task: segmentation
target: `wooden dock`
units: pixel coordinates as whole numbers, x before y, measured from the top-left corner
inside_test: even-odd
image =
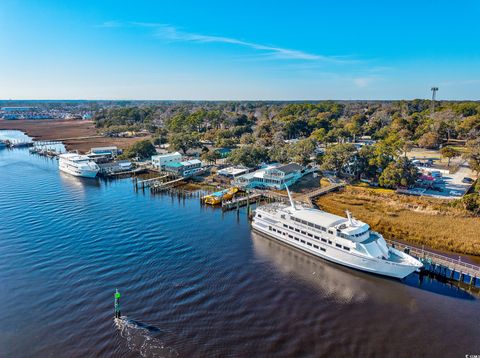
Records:
[[[442,276],[446,278],[462,282],[474,286],[480,287],[480,266],[461,261],[460,257],[456,259],[427,250],[391,240],[385,240],[391,245],[398,249],[407,253],[421,261],[424,265],[423,270],[429,272]]]
[[[312,206],[315,206],[313,202],[314,200],[315,199],[322,195],[324,195],[331,192],[340,190],[344,188],[345,187],[345,183],[332,183],[332,184],[326,187],[317,189],[305,194],[303,198],[305,202]]]
[[[245,196],[241,196],[228,201],[222,201],[221,208],[222,206],[222,211],[234,210],[234,209],[238,210],[241,207],[245,206],[249,207],[250,205],[251,204],[256,203],[260,201],[264,198],[262,194],[256,193],[251,193]]]

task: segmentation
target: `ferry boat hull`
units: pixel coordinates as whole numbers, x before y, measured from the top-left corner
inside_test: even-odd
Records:
[[[315,256],[337,264],[358,270],[379,275],[400,279],[404,278],[417,270],[417,268],[408,266],[400,268],[393,268],[389,265],[376,262],[378,260],[369,260],[364,258],[360,258],[352,261],[351,257],[345,258],[341,254],[337,256],[329,255],[323,255],[319,252],[307,246],[306,247],[298,243],[286,240],[279,235],[273,235],[266,229],[260,225],[252,223],[253,230],[258,233],[267,238],[279,241],[287,245],[308,253]]]
[[[91,178],[95,178],[98,172],[99,172],[99,168],[97,164],[89,159],[88,157],[72,153],[68,153],[59,155],[59,169],[64,172],[74,176],[80,177]]]
[[[74,169],[63,167],[59,167],[60,170],[71,175],[79,177],[91,178],[95,178],[97,176],[98,170],[82,170]]]
[[[329,261],[351,268],[375,274],[401,279],[418,270],[423,266],[420,261],[405,253],[388,246],[382,235],[370,229],[369,225],[353,218],[347,210],[347,218],[342,217],[313,208],[301,206],[297,207],[293,201],[287,186],[287,190],[291,205],[279,203],[267,204],[256,208],[252,223],[252,228],[263,235]]]

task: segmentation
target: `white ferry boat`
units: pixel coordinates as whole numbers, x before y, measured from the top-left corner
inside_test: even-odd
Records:
[[[397,278],[403,278],[422,267],[422,263],[411,256],[388,245],[382,235],[371,230],[368,224],[355,219],[347,211],[347,218],[335,215],[316,209],[295,205],[287,188],[291,204],[275,203],[261,206],[256,209],[252,224],[253,230],[304,251],[335,263],[371,273]]]
[[[63,171],[72,175],[81,177],[94,178],[97,174],[99,170],[99,166],[86,155],[81,155],[74,153],[67,153],[59,155],[59,169]]]

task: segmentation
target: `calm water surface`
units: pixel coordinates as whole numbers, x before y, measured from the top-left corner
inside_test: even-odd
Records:
[[[0,150],[0,357],[135,357],[139,356],[222,357],[317,357],[321,356],[462,357],[466,354],[480,354],[480,304],[477,298],[457,288],[413,275],[403,282],[380,278],[332,265],[251,233],[245,213],[227,213],[199,206],[198,199],[179,200],[168,196],[152,196],[147,192],[134,192],[129,179],[110,182],[80,179],[58,172],[57,161],[30,155],[26,149]],[[122,313],[127,317],[116,323],[113,319],[113,291],[118,287],[122,294]]]

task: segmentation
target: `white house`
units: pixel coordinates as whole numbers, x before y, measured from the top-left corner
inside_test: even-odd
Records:
[[[289,186],[293,184],[303,176],[309,172],[299,164],[293,163],[283,165],[279,164],[274,164],[258,170],[254,172],[238,176],[234,180],[234,184],[243,187],[253,188],[260,187],[281,190],[285,188],[285,185]]]
[[[153,168],[154,167],[162,170],[165,169],[165,164],[176,162],[180,162],[182,159],[182,155],[178,152],[172,152],[174,153],[169,153],[158,155],[153,155],[151,159]]]
[[[203,170],[202,166],[203,164],[200,160],[196,159],[189,160],[180,162],[170,162],[165,165],[165,171],[174,173],[180,176],[185,177],[191,176],[202,171]]]

